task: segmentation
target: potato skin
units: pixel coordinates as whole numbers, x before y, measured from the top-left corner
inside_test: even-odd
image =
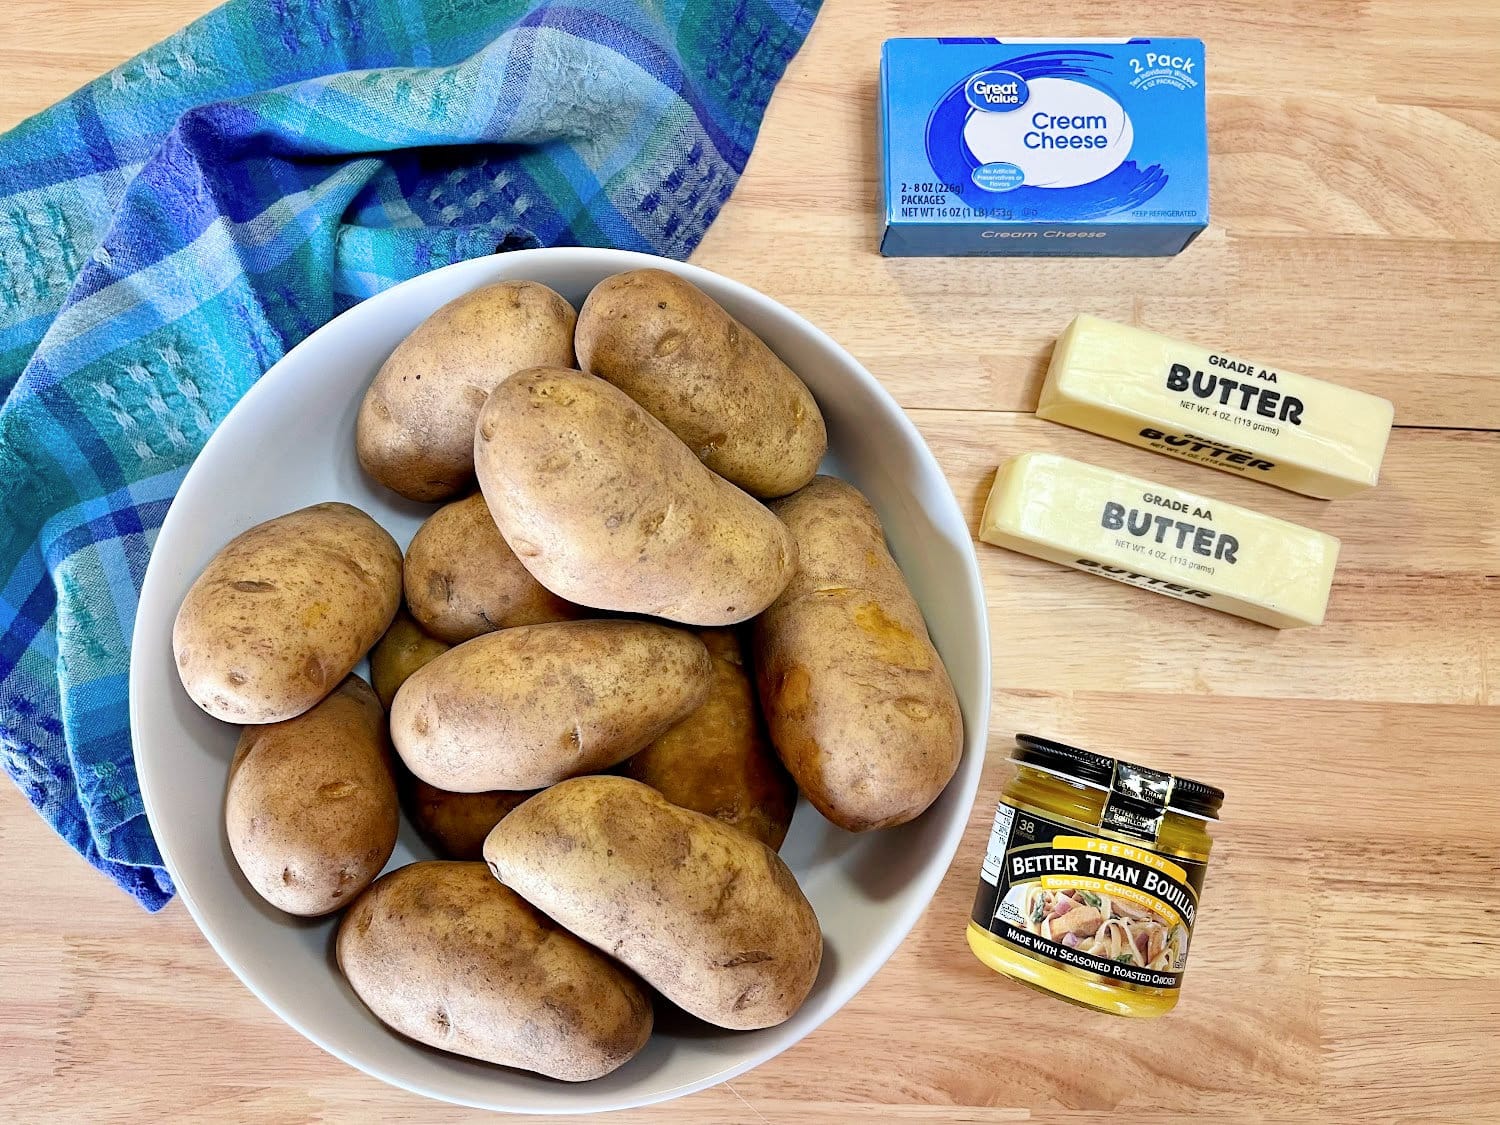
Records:
[[[483,859],[483,843],[489,832],[507,814],[533,794],[528,791],[488,791],[476,793],[456,793],[439,789],[413,776],[409,780],[406,804],[409,816],[422,838],[444,859],[475,861]]]
[[[421,837],[444,859],[475,861],[481,860],[483,840],[495,823],[531,793],[527,792],[489,791],[477,793],[453,793],[430,785],[409,773],[396,757],[398,768],[397,787],[408,816]],[[410,675],[453,647],[426,634],[403,609],[370,655],[373,685],[387,711],[400,687]]]
[[[494,828],[484,846],[485,860],[499,879],[574,934],[615,956],[682,1009],[720,1027],[735,1029],[762,1028],[784,1022],[802,1005],[815,982],[822,955],[822,936],[816,916],[788,868],[772,849],[716,819],[674,805],[648,786],[619,776],[597,775],[564,781],[527,800]]]
[[[369,654],[372,684],[384,708],[389,710],[398,689],[411,674],[449,649],[452,645],[427,635],[403,608]]]
[[[325,503],[305,508],[252,527],[223,547],[193,584],[180,607],[173,629],[174,656],[181,681],[190,696],[207,713],[226,722],[254,724],[284,721],[309,709],[342,682],[390,624],[400,603],[401,553],[391,536],[362,511],[344,503]]]
[[[913,820],[934,801],[954,774],[962,752],[963,721],[952,683],[926,629],[922,613],[887,548],[877,514],[859,491],[842,481],[820,475],[800,491],[772,505],[798,542],[800,569],[783,594],[754,625],[752,633],[758,690],[772,740],[803,793],[832,822],[852,832],[891,826]]]
[[[810,391],[767,345],[696,286],[670,272],[643,268],[607,278],[594,288],[579,314],[574,342],[581,368],[618,386],[671,430],[712,470],[758,498],[782,496],[804,486],[816,472],[827,445],[825,423]]]
[[[564,930],[493,879],[483,863],[428,861],[405,866],[381,878],[345,913],[336,938],[336,961],[353,990],[377,1018],[402,1035],[442,1050],[567,1081],[583,1081],[605,1076],[635,1055],[647,1041],[653,1023],[651,1004],[637,982],[608,958]]]
[[[710,629],[698,633],[713,659],[714,679],[707,699],[702,705],[626,762],[625,775],[651,786],[676,805],[710,815],[738,829],[774,849],[779,849],[787,833],[796,804],[796,787],[769,741],[748,670],[740,636],[732,629]]]
[[[481,287],[439,308],[396,348],[371,383],[357,417],[356,446],[360,463],[374,479],[412,500],[435,501],[451,497],[470,485],[473,474],[473,429],[477,413],[493,387],[513,372],[543,364],[573,366],[576,312],[564,298],[544,285],[526,280],[508,280]]]
[[[421,837],[444,859],[476,861],[482,858],[482,843],[490,828],[516,805],[529,796],[529,792],[490,791],[470,794],[451,793],[422,782],[403,767],[398,769],[397,787],[408,816]],[[399,688],[411,674],[453,647],[426,634],[403,609],[370,655],[372,681],[384,707],[389,708]]]
[[[481,490],[501,533],[529,571],[547,588],[574,603],[703,626],[729,625],[752,617],[772,602],[795,569],[795,552],[785,528],[755,499],[704,467],[669,430],[621,391],[601,379],[575,371],[537,367],[511,377],[495,389],[482,409],[475,437],[475,458]]]
[[[689,632],[654,623],[621,620],[564,622],[518,627],[484,635],[450,650],[411,676],[397,693],[391,715],[391,735],[403,761],[413,774],[438,788],[460,793],[539,789],[573,775],[609,768],[637,751],[700,705],[709,690],[712,674],[707,649]]]
[[[408,546],[403,570],[407,606],[413,618],[432,636],[453,645],[499,628],[584,617],[584,611],[550,592],[533,578],[504,541],[481,494],[477,493],[440,508],[422,524]]]
[[[327,698],[302,715],[279,723],[245,727],[229,771],[225,805],[225,830],[234,856],[250,885],[270,904],[293,915],[318,916],[346,906],[374,880],[392,853],[398,833],[398,798],[384,713],[372,689],[358,676],[350,676]]]

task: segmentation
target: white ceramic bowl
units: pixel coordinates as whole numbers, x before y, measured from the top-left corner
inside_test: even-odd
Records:
[[[443,268],[373,297],[323,327],[276,364],[227,416],[188,473],[162,528],[146,577],[134,634],[130,684],[132,736],[146,810],[177,890],[207,939],[239,978],[286,1022],[337,1057],[385,1081],[427,1096],[476,1107],[538,1113],[580,1112],[640,1106],[686,1094],[740,1074],[808,1035],[854,995],[889,957],[922,914],[950,863],[976,793],[985,745],[990,665],[983,593],[965,520],[929,450],[895,402],[848,353],[801,317],[753,290],[693,266],[626,252],[567,248],[518,251]],[[674,271],[703,289],[767,342],[811,387],[827,419],[831,450],[823,469],[851,480],[873,501],[955,683],[967,724],[963,762],[943,796],[922,818],[901,828],[857,836],[834,828],[803,802],[782,852],[815,908],[827,939],[822,971],[809,1001],[778,1028],[732,1033],[669,1017],[640,1056],[600,1081],[571,1085],[471,1061],[417,1045],[387,1030],[361,1005],[335,969],[331,951],[334,920],[299,921],[259,901],[234,864],[222,827],[221,800],[238,729],[207,717],[187,697],[176,676],[170,646],[171,623],[192,580],[227,541],[253,524],[316,502],[338,500],[359,506],[405,543],[431,508],[402,500],[363,477],[354,453],[355,416],[366,386],[395,345],[438,306],[482,284],[511,277],[542,281],[579,305],[593,285],[610,274],[647,265]],[[389,868],[432,854],[405,826]],[[965,920],[954,917],[955,941]]]

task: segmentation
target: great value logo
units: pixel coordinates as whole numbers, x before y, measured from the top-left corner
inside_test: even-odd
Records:
[[[1016,73],[1002,70],[990,70],[973,75],[966,81],[964,91],[966,100],[975,109],[992,113],[1002,113],[1016,110],[1028,101],[1030,94],[1028,83]]]

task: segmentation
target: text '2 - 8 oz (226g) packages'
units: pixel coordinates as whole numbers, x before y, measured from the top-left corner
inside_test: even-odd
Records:
[[[1208,220],[1208,167],[1202,41],[1186,38],[1054,41],[944,38],[887,40],[883,47],[880,78],[883,232],[881,252],[889,256],[1057,255],[1162,256],[1176,254],[1206,227]]]

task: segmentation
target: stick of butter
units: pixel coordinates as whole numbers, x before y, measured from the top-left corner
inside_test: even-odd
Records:
[[[1052,454],[1030,453],[1014,457],[999,468],[981,522],[979,538],[990,543],[1282,629],[1322,623],[1341,543],[1332,536],[1222,502]]]
[[[1056,345],[1037,410],[1037,416],[1180,458],[1260,479],[1290,490],[1325,499],[1349,496],[1375,485],[1395,414],[1389,400],[1308,377],[1269,367],[1085,314],[1073,320]]]

